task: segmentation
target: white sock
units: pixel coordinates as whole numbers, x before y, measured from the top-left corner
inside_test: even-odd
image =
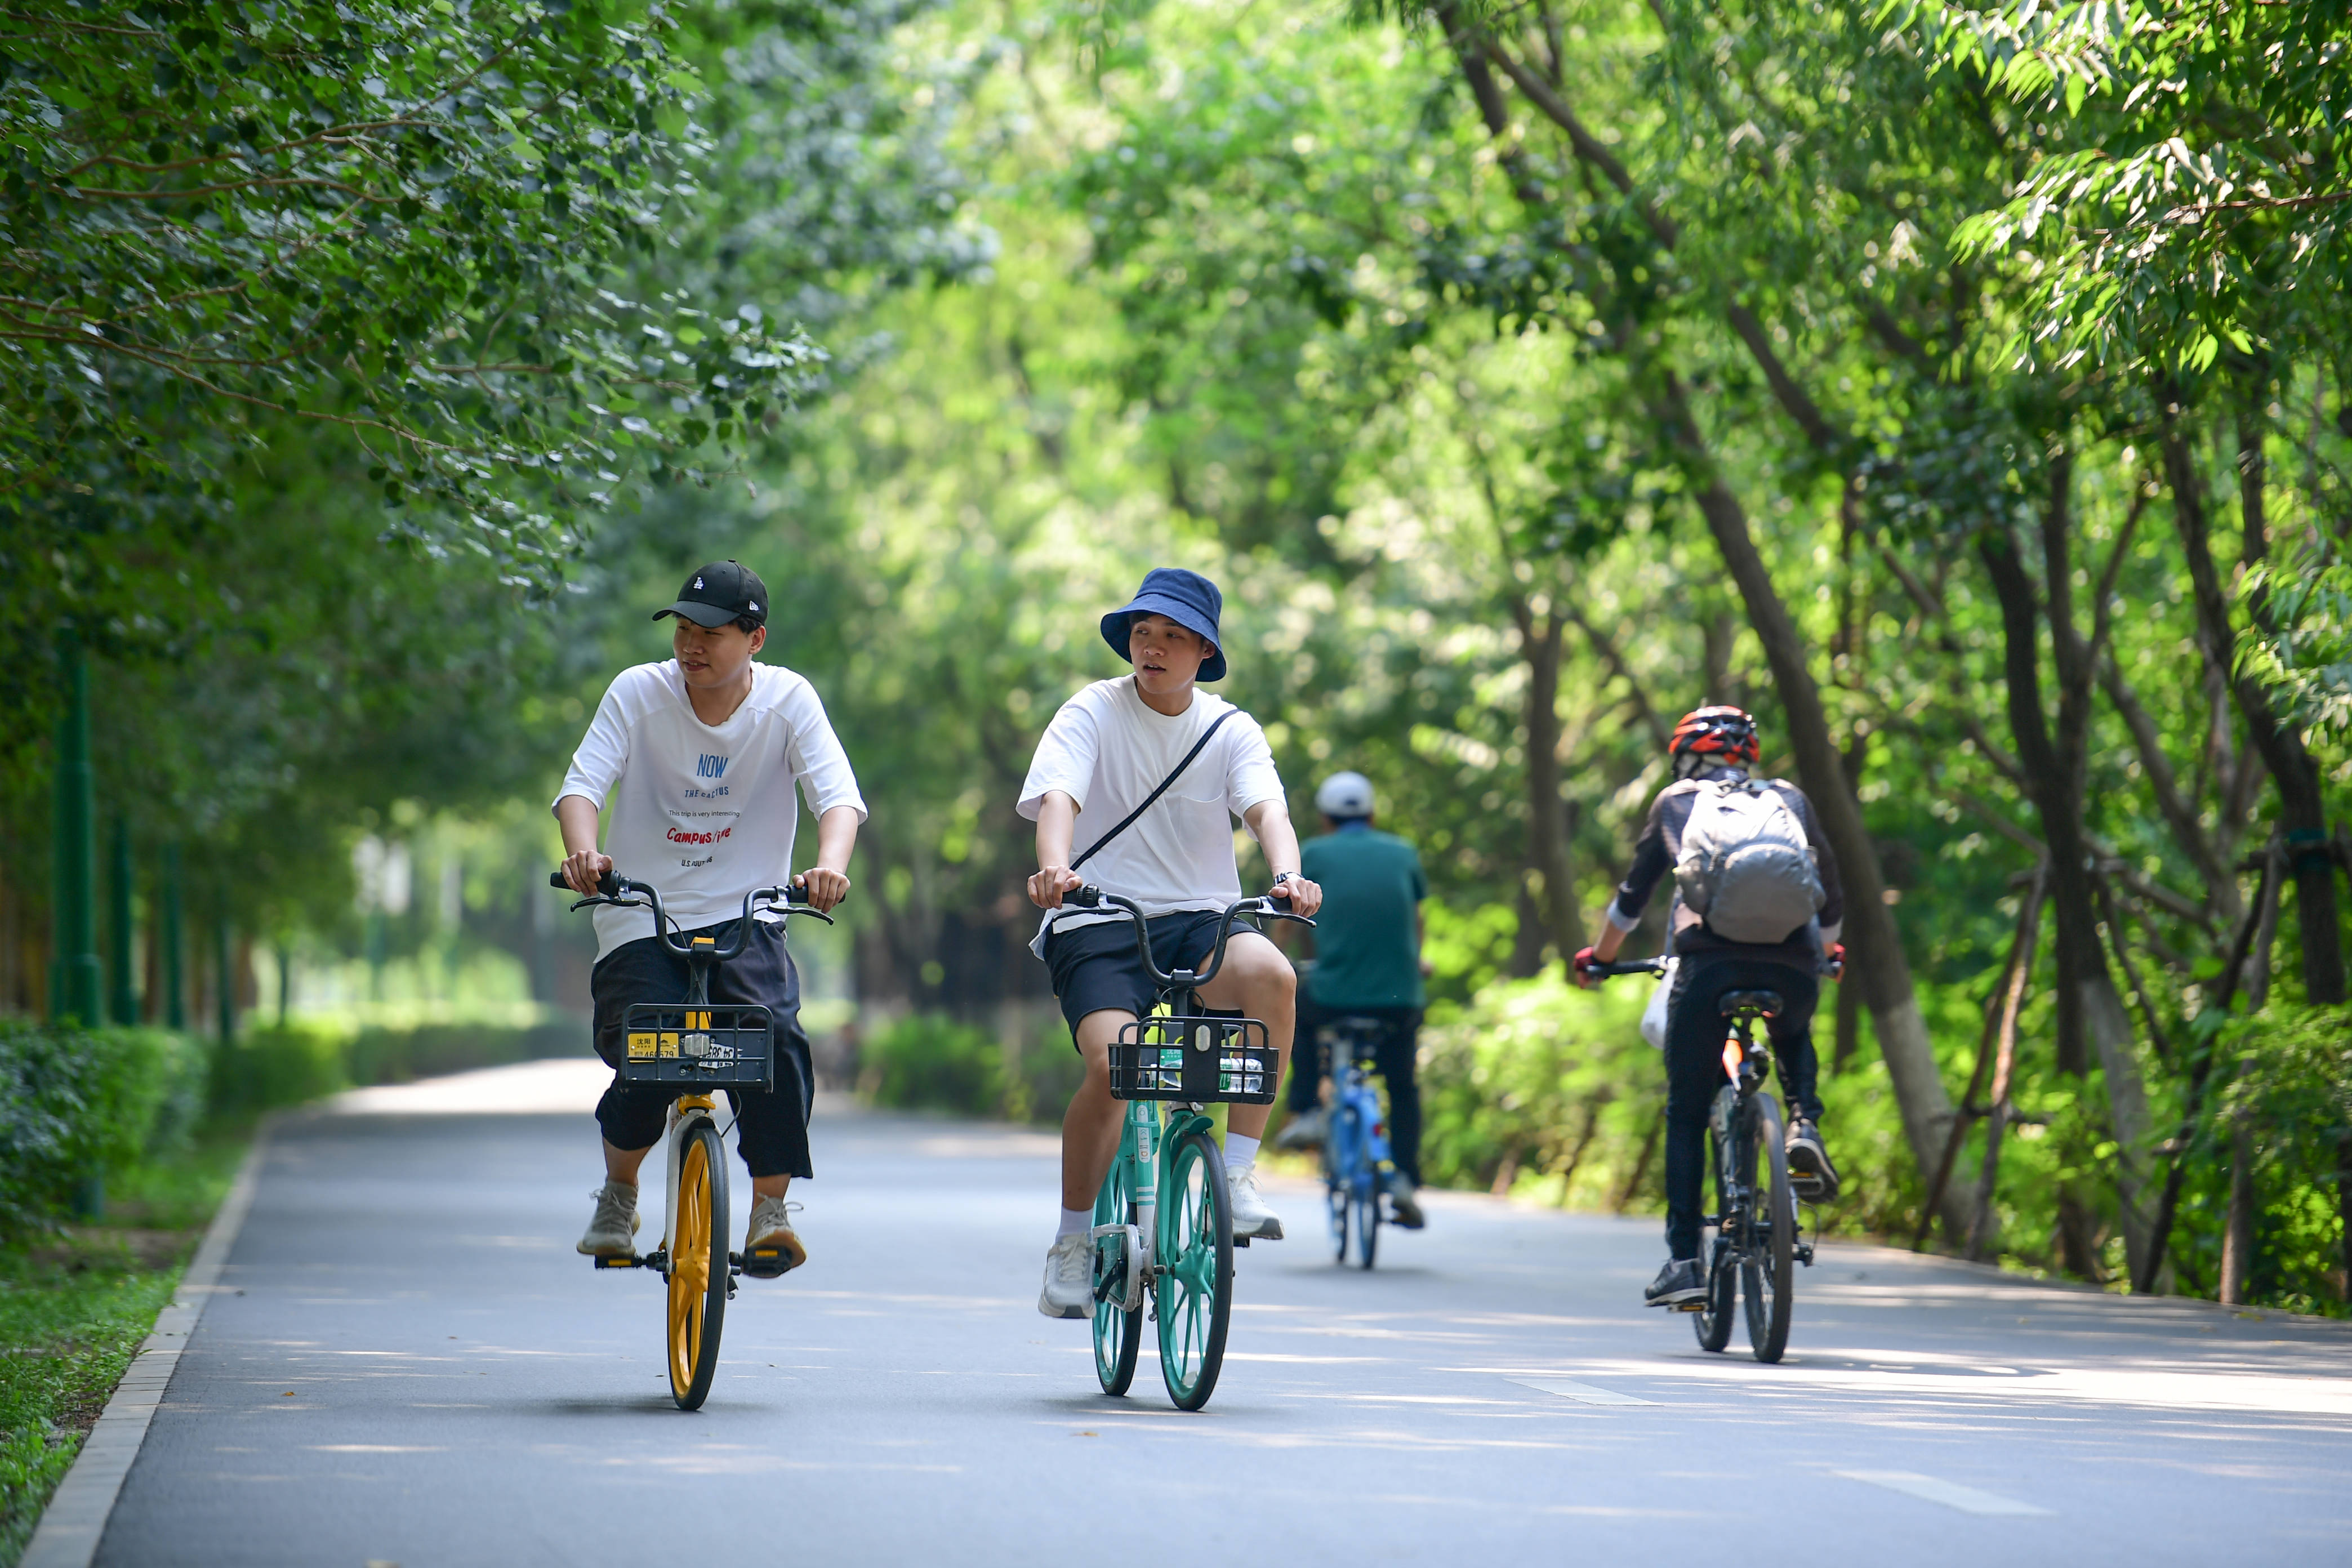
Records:
[[[1090,1231],[1093,1225],[1093,1211],[1090,1207],[1078,1209],[1061,1209],[1058,1228],[1055,1234],[1056,1241],[1072,1235]]]
[[[1225,1138],[1223,1153],[1228,1170],[1235,1170],[1254,1164],[1260,1144],[1260,1139],[1229,1131]]]

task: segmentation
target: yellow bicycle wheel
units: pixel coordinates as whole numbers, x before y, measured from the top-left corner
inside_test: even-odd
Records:
[[[729,1231],[723,1145],[712,1124],[699,1121],[687,1132],[680,1158],[677,1210],[672,1227],[667,1275],[668,1368],[674,1397],[680,1409],[697,1410],[708,1396],[717,1366],[730,1274],[726,1240]]]

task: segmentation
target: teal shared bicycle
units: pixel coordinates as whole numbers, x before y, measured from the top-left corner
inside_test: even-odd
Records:
[[[1131,901],[1088,885],[1065,896],[1065,903],[1082,908],[1113,907],[1125,912],[1134,926],[1139,953],[1159,993],[1156,1012],[1126,1026],[1109,1049],[1110,1092],[1128,1106],[1120,1143],[1094,1209],[1093,1325],[1097,1377],[1106,1394],[1125,1395],[1134,1379],[1147,1310],[1156,1322],[1163,1383],[1178,1408],[1197,1412],[1212,1395],[1221,1370],[1231,1315],[1234,1247],[1223,1160],[1206,1106],[1214,1103],[1271,1104],[1276,1090],[1281,1060],[1262,1021],[1206,1013],[1198,994],[1219,973],[1236,921],[1250,918],[1315,923],[1261,896],[1227,908],[1204,969],[1163,971],[1154,962],[1143,911]]]

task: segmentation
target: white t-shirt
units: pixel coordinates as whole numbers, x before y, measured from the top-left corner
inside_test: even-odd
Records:
[[[1248,713],[1234,711],[1186,771],[1142,816],[1079,868],[1087,881],[1136,901],[1150,915],[1223,909],[1242,898],[1230,820],[1285,794],[1262,729]],[[1092,683],[1063,704],[1037,746],[1016,810],[1034,821],[1049,791],[1069,794],[1080,808],[1072,856],[1081,855],[1148,797],[1230,703],[1197,689],[1185,713],[1170,718],[1144,703],[1131,676]],[[1127,917],[1066,908],[1047,913],[1032,950],[1041,952],[1047,928],[1069,929]]]
[[[723,723],[710,727],[696,716],[674,659],[626,669],[612,682],[572,763],[558,798],[577,795],[602,807],[613,796],[602,846],[620,873],[655,885],[677,925],[688,931],[737,918],[746,893],[789,881],[796,825],[795,782],[814,815],[845,805],[867,816],[850,763],[811,684],[781,666],[752,665],[752,690]],[[649,910],[595,909],[599,959],[627,942],[655,934]]]

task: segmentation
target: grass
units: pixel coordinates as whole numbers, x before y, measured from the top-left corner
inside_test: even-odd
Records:
[[[79,1226],[0,1249],[0,1568],[14,1568],[47,1503],[173,1289],[213,1211],[226,1194],[250,1137],[249,1127],[209,1135],[184,1155],[142,1168],[116,1182],[102,1224]]]

